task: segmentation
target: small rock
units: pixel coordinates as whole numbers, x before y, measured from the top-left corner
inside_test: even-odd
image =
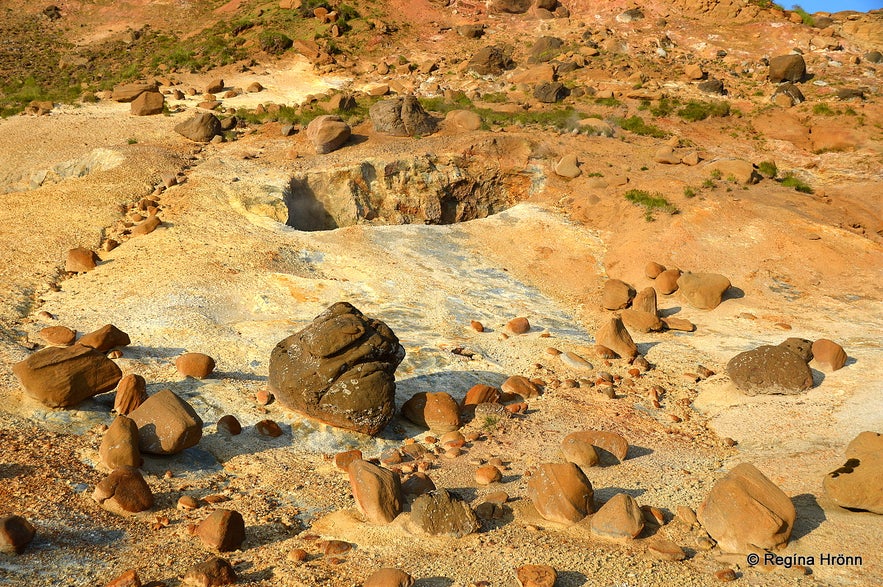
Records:
[[[625,460],[627,455],[629,445],[625,438],[616,433],[612,432],[593,430],[573,432],[564,439],[566,440],[569,438],[578,441],[591,444],[597,449],[601,449],[621,462]],[[611,459],[602,453],[599,457],[605,457],[600,460],[610,463]]]
[[[577,354],[569,351],[559,355],[564,364],[573,369],[580,371],[590,371],[594,368],[592,364],[584,358]]]
[[[827,339],[819,339],[812,343],[811,353],[816,363],[824,370],[830,372],[838,370],[844,366],[847,360],[847,356],[843,348],[835,342]]]
[[[660,274],[666,270],[664,266],[658,263],[654,262],[649,262],[645,267],[645,276],[651,279],[656,279]]]
[[[68,250],[65,266],[65,272],[80,273],[91,271],[96,268],[97,264],[100,260],[94,252],[87,248],[80,247]]]
[[[436,489],[436,486],[430,477],[424,473],[420,472],[417,472],[407,478],[402,484],[402,492],[406,495],[418,496]]]
[[[176,454],[197,444],[201,439],[203,422],[190,405],[170,390],[165,389],[151,396],[128,415],[138,426],[141,451],[153,454]]]
[[[806,74],[806,64],[804,59],[801,55],[793,54],[772,57],[769,61],[769,81],[775,83],[788,82],[802,82]]]
[[[459,406],[455,400],[446,392],[419,392],[413,396],[402,405],[401,412],[404,417],[415,424],[428,428],[433,431],[443,433],[456,430],[460,427]]]
[[[672,541],[664,538],[654,538],[648,545],[648,550],[653,557],[659,560],[674,561],[680,561],[686,559],[686,554],[683,549],[679,545]]]
[[[681,275],[681,270],[674,268],[676,269],[668,269],[658,274],[653,287],[661,294],[665,295],[669,295],[678,290],[678,280]]]
[[[547,520],[569,525],[578,522],[594,511],[593,492],[591,484],[582,471],[574,463],[547,463],[541,465],[528,481],[528,495],[540,515]]]
[[[224,585],[236,584],[238,578],[233,567],[227,560],[218,557],[214,557],[210,559],[195,565],[186,571],[183,580],[184,585],[192,585],[198,587],[218,587]]]
[[[114,579],[104,585],[104,587],[141,587],[142,583],[135,569],[129,569]]]
[[[335,466],[346,473],[350,464],[357,460],[362,460],[363,456],[361,451],[358,449],[354,449],[338,453],[334,457]]]
[[[620,317],[612,317],[598,330],[595,337],[598,344],[610,349],[622,358],[633,359],[637,354],[637,348],[629,333]]]
[[[539,396],[539,390],[537,386],[527,378],[522,376],[514,375],[506,379],[501,386],[503,392],[511,394],[517,395],[524,399],[530,399]]]
[[[637,537],[644,528],[643,514],[637,502],[629,495],[625,493],[620,493],[615,495],[608,501],[591,517],[591,532],[599,536],[615,539],[627,539]]]
[[[370,524],[389,524],[402,510],[403,501],[401,483],[398,475],[392,471],[377,466],[363,460],[356,460],[349,465],[348,474],[352,492],[358,509]]]
[[[560,447],[565,459],[569,462],[573,463],[583,469],[595,466],[599,461],[599,457],[594,446],[577,432],[566,436],[562,442]]]
[[[215,367],[215,362],[213,358],[202,353],[191,352],[180,355],[175,362],[176,367],[179,373],[185,376],[193,377],[199,379],[203,379],[211,375]]]
[[[482,384],[477,384],[468,390],[461,404],[464,408],[468,406],[473,406],[484,403],[498,403],[501,397],[501,393],[500,389],[490,386]]]
[[[28,521],[24,518],[18,515],[10,515],[8,516],[0,517],[0,552],[20,554],[23,552],[33,539],[36,533],[35,527]]]
[[[125,416],[133,411],[147,399],[146,382],[142,376],[135,374],[130,374],[123,377],[117,386],[114,403],[114,409],[117,413]]]
[[[630,330],[644,333],[651,332],[657,332],[663,330],[664,324],[657,314],[630,308],[621,311],[621,318],[624,325]]]
[[[546,565],[534,565],[522,565],[516,569],[516,578],[520,587],[554,587],[557,578],[557,574],[553,567]]]
[[[76,339],[76,331],[64,326],[51,326],[42,329],[39,333],[40,337],[49,344],[55,346],[70,346]]]
[[[488,485],[502,481],[502,474],[496,466],[490,465],[485,465],[476,470],[475,475],[475,480],[478,485]]]
[[[691,332],[695,331],[696,327],[693,323],[685,319],[673,317],[665,317],[660,319],[667,329],[680,331]]]
[[[165,97],[158,91],[147,91],[141,93],[136,99],[131,102],[130,109],[131,114],[137,116],[146,116],[162,114],[165,104]]]
[[[601,303],[602,307],[609,310],[618,310],[627,307],[630,303],[635,294],[635,290],[628,284],[618,279],[610,279],[605,282],[603,287]]]
[[[278,423],[270,419],[264,419],[255,424],[255,430],[262,436],[274,438],[281,436],[284,433]]]
[[[116,513],[125,514],[141,512],[151,508],[155,501],[152,493],[137,467],[121,466],[114,470],[96,486],[92,496],[95,501],[105,508]]]
[[[472,320],[470,323],[471,327],[477,332],[484,332],[484,327],[482,323],[478,321]]]
[[[476,516],[469,506],[460,498],[444,489],[437,489],[420,496],[414,501],[411,507],[411,521],[421,532],[434,536],[442,535],[461,538],[479,529],[479,525]]]
[[[467,110],[453,110],[448,113],[445,118],[446,128],[463,131],[475,131],[480,129],[482,125],[482,119],[477,113]]]
[[[78,345],[95,349],[100,352],[106,352],[114,348],[126,346],[130,344],[130,336],[110,323],[101,328],[85,335],[77,342]]]
[[[192,118],[179,124],[174,127],[175,132],[193,141],[198,142],[206,143],[210,141],[216,136],[222,134],[221,122],[217,117],[208,112],[199,112]]]
[[[197,526],[196,534],[206,547],[223,552],[238,550],[245,539],[245,525],[242,515],[235,510],[217,509]]]
[[[100,459],[109,469],[113,470],[122,466],[135,467],[140,467],[142,463],[139,447],[138,429],[134,421],[123,415],[118,415],[104,434],[99,450]]]
[[[555,167],[555,173],[561,177],[570,178],[575,178],[580,175],[581,171],[578,165],[577,155],[573,154],[568,154],[561,158]]]
[[[524,334],[530,330],[531,326],[527,318],[523,317],[519,317],[511,320],[507,323],[506,327],[511,333],[516,334]]]
[[[96,350],[78,344],[67,347],[48,347],[34,353],[24,360],[13,365],[13,371],[26,393],[50,407],[67,407],[75,405],[90,397],[114,389],[122,377],[122,372],[115,363]]]
[[[736,573],[732,568],[726,568],[716,571],[714,575],[716,579],[722,582],[728,582],[735,581],[737,577]]]
[[[232,415],[227,414],[221,417],[217,423],[217,430],[230,435],[236,435],[240,434],[242,429],[239,421]]]
[[[407,573],[401,570],[394,568],[383,568],[376,571],[369,576],[362,585],[362,587],[412,587],[414,583],[414,579]]]
[[[306,136],[311,140],[318,154],[326,154],[338,149],[344,145],[349,139],[351,135],[351,128],[338,115],[323,115],[317,117],[310,122],[306,130]]]
[[[178,499],[177,504],[178,509],[189,511],[193,510],[198,509],[199,505],[198,500],[193,497],[189,495],[183,495]]]
[[[713,309],[720,305],[723,295],[731,285],[729,279],[722,275],[711,273],[696,273],[686,272],[679,277],[677,284],[682,296],[695,308],[707,310]]]

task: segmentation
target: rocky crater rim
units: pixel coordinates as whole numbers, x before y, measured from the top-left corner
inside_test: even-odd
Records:
[[[446,225],[484,218],[505,210],[530,197],[537,184],[531,173],[503,169],[485,160],[478,161],[461,155],[442,155],[427,154],[402,159],[384,160],[366,160],[362,163],[300,173],[292,177],[283,191],[283,200],[288,211],[287,225],[301,231],[323,231],[359,224],[380,225],[421,224]]]

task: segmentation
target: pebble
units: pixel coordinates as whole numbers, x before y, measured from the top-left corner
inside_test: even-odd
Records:
[[[180,374],[198,379],[203,379],[211,375],[215,367],[215,362],[213,358],[203,353],[185,353],[177,358],[175,364],[177,369]]]
[[[235,584],[239,580],[232,565],[226,560],[219,557],[213,557],[188,569],[183,578],[183,585],[192,585],[198,587],[217,587],[225,585]]]
[[[79,345],[95,349],[100,352],[107,352],[116,347],[121,347],[129,345],[131,341],[129,335],[112,324],[107,324],[97,330],[85,334],[78,342]]]
[[[722,582],[729,582],[733,581],[737,578],[737,574],[733,569],[729,568],[725,568],[715,572],[714,576],[718,580]]]
[[[470,324],[473,330],[477,332],[484,332],[485,329],[482,323],[478,321],[474,320],[473,319],[470,323]]]
[[[17,515],[10,515],[8,516],[0,517],[0,552],[20,554],[23,552],[33,539],[36,533],[35,527],[27,520],[21,516]]]
[[[578,354],[571,352],[565,352],[559,356],[564,364],[574,369],[586,371],[594,369],[594,366],[590,362]]]
[[[183,510],[188,510],[186,511],[197,509],[199,508],[199,504],[198,500],[193,497],[189,495],[183,495],[178,499],[177,504],[177,508]]]
[[[478,468],[475,473],[475,482],[480,485],[488,485],[502,481],[502,472],[495,466],[489,464]]]
[[[418,496],[436,489],[436,486],[429,476],[422,472],[417,472],[407,478],[402,484],[402,492],[407,495]]]
[[[546,348],[545,352],[550,355],[555,356],[561,355],[562,353],[561,351],[553,347],[549,347],[547,348]]]
[[[275,438],[281,436],[283,433],[278,423],[270,419],[265,419],[255,424],[255,429],[260,435]]]
[[[509,377],[501,386],[502,390],[507,393],[513,394],[525,399],[530,399],[536,397],[540,394],[538,387],[532,381],[527,378],[522,376],[515,375]]]
[[[232,415],[227,414],[221,417],[217,423],[217,430],[232,435],[236,435],[240,434],[242,429],[239,421]]]
[[[516,569],[516,577],[520,587],[553,587],[557,579],[557,574],[553,567],[546,565],[523,565]]]
[[[240,548],[245,539],[245,527],[244,520],[241,514],[235,510],[217,509],[198,525],[196,533],[206,547],[223,552],[236,550]]]
[[[257,392],[255,397],[256,401],[259,405],[264,406],[269,405],[273,401],[274,397],[272,393],[266,389],[262,389]]]
[[[530,323],[527,318],[523,317],[518,317],[511,320],[507,323],[506,327],[511,333],[516,334],[523,334],[528,332],[531,328]]]
[[[666,270],[664,266],[658,263],[654,262],[649,262],[645,267],[645,276],[651,279],[656,279],[660,274]]]
[[[307,560],[309,555],[306,550],[299,548],[295,548],[288,552],[287,558],[289,561],[298,563],[303,562]]]

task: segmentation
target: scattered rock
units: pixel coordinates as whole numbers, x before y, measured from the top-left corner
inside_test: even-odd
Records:
[[[413,396],[402,405],[401,411],[403,416],[418,426],[426,427],[435,432],[442,433],[453,431],[460,427],[459,406],[455,400],[446,392],[419,392]]]
[[[706,74],[700,65],[692,63],[688,63],[684,68],[684,73],[688,80],[699,80],[704,79]]]
[[[526,377],[515,375],[506,379],[501,386],[502,391],[506,393],[517,395],[524,399],[530,399],[539,396],[540,393],[538,387]]]
[[[99,449],[99,455],[102,461],[109,469],[113,470],[122,466],[140,467],[142,463],[139,447],[138,429],[134,421],[124,415],[118,415],[103,436]]]
[[[209,82],[206,87],[204,93],[207,94],[216,94],[221,93],[224,89],[225,85],[223,79],[216,79]]]
[[[76,339],[76,331],[64,326],[51,326],[42,329],[39,333],[40,337],[50,345],[57,346],[70,346]]]
[[[165,99],[162,93],[158,91],[147,91],[141,93],[138,97],[131,102],[130,109],[131,114],[137,116],[145,116],[162,114],[165,104]]]
[[[412,587],[414,583],[414,579],[407,573],[395,568],[383,568],[376,571],[369,576],[362,585],[362,587]]]
[[[376,132],[382,133],[394,136],[405,136],[428,135],[434,133],[436,129],[436,122],[425,110],[414,95],[407,95],[402,97],[379,101],[370,107],[369,115]]]
[[[421,532],[434,536],[442,535],[461,538],[479,529],[479,525],[476,516],[469,506],[456,495],[449,492],[445,489],[437,489],[420,496],[414,501],[411,507],[411,521]]]
[[[825,476],[823,484],[826,495],[840,507],[855,510],[868,511],[878,514],[883,514],[883,484],[879,483],[883,476],[883,434],[867,431],[860,434],[849,444],[846,450],[847,461],[840,467]]]
[[[720,79],[715,78],[711,78],[697,84],[697,89],[701,92],[713,95],[724,95],[726,92],[724,84]]]
[[[176,454],[197,444],[201,439],[203,421],[189,404],[170,390],[163,389],[146,400],[128,416],[137,424],[141,451],[152,454]]]
[[[351,128],[338,115],[321,115],[312,120],[307,127],[306,131],[306,135],[312,142],[318,154],[326,154],[338,149],[344,145],[349,139],[351,135]]]
[[[634,498],[624,492],[615,495],[608,501],[591,517],[591,529],[592,533],[603,537],[617,539],[628,539],[637,537],[644,528],[643,513]]]
[[[523,317],[518,317],[509,321],[506,326],[507,330],[514,334],[524,334],[530,330],[531,326],[527,318]]]
[[[602,291],[601,305],[606,309],[611,310],[618,310],[627,307],[635,295],[635,291],[629,284],[617,279],[610,279],[605,282]]]
[[[640,291],[634,298],[632,302],[632,309],[638,311],[646,312],[656,316],[658,311],[656,290],[652,287],[647,287]]]
[[[348,474],[352,492],[358,509],[370,524],[389,524],[402,510],[402,490],[399,476],[394,472],[380,467],[363,460],[356,460],[349,465]]]
[[[696,328],[694,324],[685,319],[673,317],[665,317],[661,319],[665,327],[670,330],[693,332]]]
[[[212,140],[216,136],[222,133],[220,120],[214,115],[208,112],[199,112],[192,118],[178,124],[174,127],[175,132],[193,141],[206,143]]]
[[[206,547],[222,552],[233,551],[240,548],[245,539],[245,524],[242,515],[235,510],[217,509],[197,526],[196,534]]]
[[[125,416],[131,413],[147,399],[146,382],[142,376],[135,374],[129,374],[121,379],[116,389],[114,405],[114,409],[117,413]]]
[[[17,515],[10,515],[8,516],[0,517],[0,552],[20,554],[23,552],[33,539],[36,533],[35,527],[27,520],[21,516]]]
[[[843,348],[837,343],[828,339],[819,339],[812,343],[811,354],[815,361],[823,370],[831,372],[838,370],[844,366],[847,360],[847,356]]]
[[[633,359],[637,354],[637,348],[628,331],[625,327],[620,317],[612,317],[600,328],[596,334],[596,343],[611,350],[621,357],[627,359]]]
[[[407,478],[402,484],[402,488],[403,494],[407,495],[418,496],[436,489],[435,484],[429,476],[421,472],[417,472]]]
[[[654,313],[629,308],[622,311],[621,316],[624,325],[630,330],[644,333],[661,331],[664,327],[662,320]]]
[[[106,352],[118,347],[128,346],[131,342],[130,338],[127,334],[111,324],[107,324],[99,329],[84,335],[77,343],[78,345],[95,349],[100,352]]]
[[[721,303],[723,295],[731,285],[730,281],[723,275],[711,273],[696,273],[686,272],[680,276],[677,283],[679,291],[689,304],[696,308],[708,310],[716,308]]]
[[[533,3],[533,0],[492,0],[490,4],[492,11],[514,14],[521,14],[527,12]]]
[[[788,496],[750,463],[742,463],[734,468],[724,477],[715,484],[706,499],[698,508],[697,517],[702,526],[724,552],[739,553],[749,553],[758,550],[778,550],[787,545],[796,516],[795,508]]]
[[[573,369],[580,371],[591,371],[594,367],[590,362],[578,354],[569,351],[564,353],[559,354],[562,363]]]
[[[270,355],[269,386],[278,400],[287,407],[332,425],[371,435],[377,434],[393,416],[395,409],[395,370],[406,354],[393,331],[382,321],[366,317],[349,303],[340,302],[331,306],[304,329],[278,343]]]
[[[192,585],[196,587],[218,587],[218,586],[235,584],[238,578],[233,567],[227,560],[217,557],[213,557],[201,563],[196,564],[185,572],[183,579],[184,585]]]
[[[65,266],[65,271],[73,273],[81,273],[90,271],[96,268],[97,264],[100,260],[93,250],[81,247],[68,250]]]
[[[599,461],[599,457],[595,447],[578,432],[572,433],[565,437],[561,444],[561,450],[566,461],[573,463],[582,469],[589,468],[597,465]]]
[[[553,567],[546,565],[534,565],[522,565],[516,569],[516,578],[520,587],[554,587],[557,578],[557,574]]]
[[[779,346],[763,345],[752,350],[741,353],[732,358],[727,365],[727,372],[734,384],[747,395],[766,394],[793,394],[802,392],[812,387],[813,382],[811,370],[801,357],[786,348]]]
[[[152,215],[132,228],[130,233],[134,236],[142,236],[154,232],[162,223],[159,217]]]
[[[674,268],[665,270],[658,274],[653,287],[661,294],[665,295],[669,295],[678,290],[678,280],[682,272],[678,269]]]
[[[79,345],[74,345],[69,347],[49,347],[36,352],[24,360],[13,365],[13,371],[27,394],[50,407],[67,407],[75,405],[88,398],[115,388],[123,374],[115,363],[96,350]]]
[[[748,185],[755,184],[761,181],[762,177],[752,163],[741,159],[730,158],[726,159],[720,159],[710,162],[704,166],[704,170],[709,174],[718,171],[724,179],[731,179],[738,183]]]
[[[804,59],[801,55],[793,54],[772,57],[769,61],[769,80],[774,83],[786,82],[802,82],[806,74],[806,64]]]
[[[271,419],[265,419],[255,423],[255,430],[259,435],[274,438],[281,436],[284,433],[278,423]]]
[[[115,469],[97,485],[92,497],[97,502],[104,508],[116,513],[125,514],[141,512],[151,508],[154,503],[154,497],[149,487],[138,469],[130,466],[120,466]]]
[[[215,367],[215,362],[213,358],[205,354],[201,353],[192,352],[180,355],[175,362],[176,368],[181,375],[192,377],[198,379],[203,379],[211,375]]]
[[[555,173],[561,177],[570,178],[575,178],[579,176],[581,172],[576,154],[570,154],[564,155],[555,166]]]
[[[592,430],[586,431],[579,431],[572,433],[565,438],[593,445],[597,449],[601,449],[602,453],[599,456],[604,463],[621,462],[625,460],[627,455],[629,445],[625,438],[616,433],[612,432]],[[609,458],[607,453],[615,457],[616,462]]]
[[[158,90],[157,84],[150,82],[132,82],[134,83],[119,84],[114,87],[111,97],[112,100],[125,103],[133,101],[144,92],[154,92]]]
[[[502,481],[502,473],[495,465],[484,465],[476,470],[474,478],[476,483],[483,486]]]
[[[477,384],[468,390],[462,401],[462,405],[465,409],[468,406],[473,406],[484,403],[499,403],[501,396],[501,391],[497,388],[482,384]]]
[[[545,82],[536,86],[534,90],[533,95],[539,102],[552,104],[557,102],[569,95],[569,89],[561,82]]]
[[[578,466],[572,463],[547,463],[541,465],[528,481],[528,495],[540,515],[547,520],[564,524],[572,524],[580,521],[594,510],[592,485]]]

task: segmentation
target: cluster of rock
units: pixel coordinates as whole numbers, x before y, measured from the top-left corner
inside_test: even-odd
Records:
[[[826,371],[835,371],[843,367],[847,359],[846,353],[840,345],[828,339],[820,339],[814,342],[798,338],[790,338],[777,345],[763,345],[736,355],[727,364],[727,372],[734,384],[747,395],[766,394],[794,394],[806,391],[813,386],[813,375],[809,364],[814,364]]]

